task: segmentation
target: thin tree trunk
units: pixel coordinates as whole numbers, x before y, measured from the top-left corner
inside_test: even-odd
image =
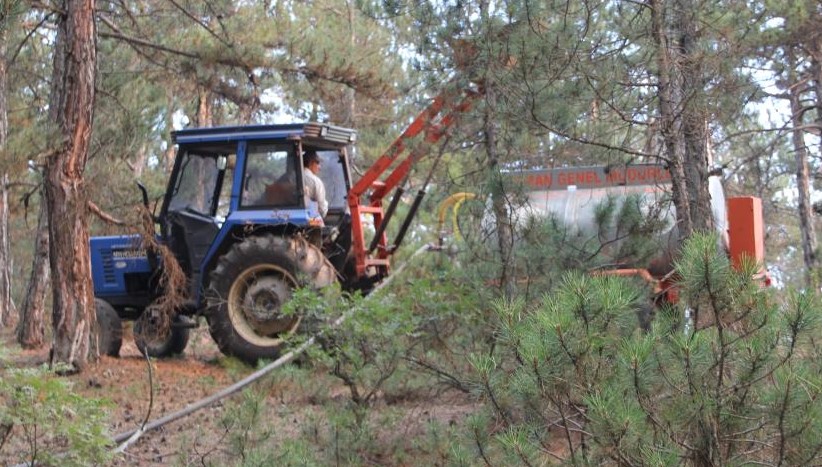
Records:
[[[11,273],[13,266],[9,237],[9,210],[8,195],[9,179],[8,174],[4,173],[0,179],[0,318],[0,324],[7,326],[13,325],[16,318],[17,311],[12,298],[12,290]]]
[[[0,196],[0,327],[11,325],[14,315],[14,305],[11,299],[10,271],[12,266],[11,261],[11,255],[9,250],[8,231],[9,216],[8,207],[8,174],[3,174],[2,184]],[[0,27],[0,151],[5,148],[8,136],[7,65],[6,55],[7,51],[7,27]],[[8,17],[4,20],[8,23]]]
[[[497,246],[500,259],[500,265],[499,278],[501,291],[505,297],[512,297],[514,292],[513,287],[514,283],[512,259],[513,245],[513,231],[512,214],[505,195],[499,164],[499,155],[497,151],[497,132],[496,123],[493,119],[492,108],[494,97],[492,89],[486,89],[486,106],[484,122],[485,144],[486,154],[492,178],[492,210],[495,220],[495,227],[497,235]]]
[[[666,24],[667,18],[666,0],[648,0],[652,15],[652,34],[657,50],[657,76],[660,120],[659,125],[664,144],[665,158],[668,162],[672,180],[672,198],[676,211],[677,224],[680,242],[693,233],[693,225],[690,214],[691,211],[683,162],[685,158],[685,147],[682,135],[682,125],[680,107],[682,101],[681,94],[681,86],[673,59]]]
[[[356,128],[355,114],[356,108],[356,92],[352,87],[346,87],[342,95],[343,113],[343,117],[340,122],[341,125],[352,128]],[[356,41],[355,16],[354,12],[356,7],[353,0],[347,0],[348,23],[350,35],[349,36],[350,45],[353,51],[356,47]]]
[[[46,294],[49,283],[50,270],[49,265],[49,247],[48,214],[45,202],[41,200],[36,233],[34,255],[27,292],[20,311],[20,316],[16,331],[17,340],[19,344],[25,348],[41,348],[45,343],[45,316]]]
[[[213,116],[212,93],[207,89],[202,87],[198,89],[198,109],[196,127],[208,127],[213,125]]]
[[[0,150],[5,147],[8,135],[8,117],[7,84],[7,79],[8,67],[6,53],[7,55],[7,35],[9,19],[5,18],[7,24],[0,28]]]
[[[668,163],[672,178],[672,197],[676,211],[680,242],[697,230],[710,230],[714,226],[708,182],[707,121],[708,116],[704,96],[704,68],[698,46],[699,37],[697,11],[690,0],[672,0],[669,15],[668,0],[647,0],[651,13],[651,34],[657,49],[657,74],[660,122],[660,126],[665,148],[665,159]]]
[[[673,9],[677,12],[673,22],[678,28],[679,42],[676,48],[682,81],[682,101],[680,107],[682,114],[682,135],[685,146],[683,169],[685,173],[688,192],[691,222],[695,230],[706,231],[712,230],[714,225],[711,207],[711,200],[708,183],[709,160],[707,147],[708,137],[708,113],[704,96],[706,83],[702,54],[698,49],[700,34],[698,27],[699,8],[693,4],[693,0],[675,0]]]
[[[82,370],[89,360],[97,360],[97,348],[90,343],[91,332],[96,329],[96,320],[90,261],[88,223],[88,200],[83,178],[91,137],[95,92],[96,62],[96,36],[93,0],[63,0],[60,7],[65,13],[59,17],[55,45],[50,117],[62,134],[63,140],[57,154],[47,160],[44,173],[50,237],[50,264],[52,273],[53,311],[53,343],[51,355],[52,363],[66,363],[75,370]]]
[[[494,114],[497,103],[493,78],[490,67],[486,69],[485,83],[485,103],[483,127],[487,162],[492,180],[491,199],[497,237],[497,246],[500,259],[500,268],[499,277],[501,292],[506,297],[513,297],[514,289],[513,252],[513,228],[512,215],[506,195],[500,171],[497,135],[498,127]],[[478,4],[480,17],[487,26],[486,33],[490,44],[492,35],[490,16],[490,4],[489,0],[483,0]]]
[[[811,48],[811,70],[814,89],[817,119],[816,123],[822,126],[822,38],[819,38],[812,42]],[[822,151],[822,137],[819,142],[819,147]]]
[[[803,126],[800,82],[797,82],[796,69],[797,63],[794,48],[788,45],[787,49],[788,63],[788,79],[792,129],[792,141],[795,154],[798,213],[800,224],[800,231],[805,269],[805,280],[808,287],[813,286],[814,277],[818,262],[817,253],[818,248],[812,214],[810,196],[808,153],[804,138],[804,131],[800,128]]]
[[[167,101],[165,120],[166,129],[165,130],[165,140],[167,143],[167,147],[164,154],[163,168],[166,173],[171,173],[174,165],[175,149],[171,135],[174,125],[174,117],[176,100],[171,90],[167,89],[166,97]]]
[[[138,179],[142,176],[145,169],[148,156],[148,150],[145,144],[141,146],[136,153],[136,157],[130,164],[134,177]]]

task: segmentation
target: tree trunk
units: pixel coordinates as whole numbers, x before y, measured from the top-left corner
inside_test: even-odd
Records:
[[[91,136],[95,93],[96,59],[96,36],[93,0],[63,0],[61,8],[64,14],[59,17],[55,47],[50,117],[63,136],[58,152],[45,163],[44,179],[50,238],[50,265],[52,273],[53,313],[53,332],[52,363],[65,363],[79,372],[90,359],[97,360],[96,346],[90,346],[90,334],[96,327],[96,320],[90,260],[88,224],[88,200],[83,178]]]
[[[165,130],[165,140],[167,143],[167,147],[164,154],[163,166],[164,172],[170,174],[174,166],[175,148],[171,134],[174,127],[174,116],[176,104],[176,100],[171,90],[167,89],[166,93],[167,101],[165,120],[166,129]]]
[[[49,247],[48,214],[45,202],[41,200],[40,211],[38,217],[34,254],[28,288],[23,304],[20,310],[20,316],[16,331],[17,340],[19,344],[25,348],[41,348],[45,343],[45,302],[50,273],[49,264]]]
[[[10,327],[13,323],[17,313],[12,297],[12,292],[11,273],[13,266],[9,237],[9,210],[8,195],[9,179],[8,174],[4,173],[0,179],[0,324]]]
[[[689,0],[678,0],[673,2],[674,18],[669,18],[667,0],[647,0],[652,15],[651,32],[657,51],[657,76],[660,120],[660,130],[664,143],[664,159],[668,162],[672,180],[672,197],[676,211],[680,242],[697,230],[710,230],[713,225],[710,194],[708,189],[707,116],[703,94],[704,90],[704,69],[697,49],[698,33],[694,7]]]
[[[13,304],[10,297],[11,288],[9,282],[11,268],[8,237],[8,199],[7,190],[8,186],[7,175],[3,174],[2,191],[0,195],[0,298],[0,328],[11,324],[13,309]],[[8,136],[7,79],[7,63],[6,59],[7,47],[7,24],[0,28],[0,152],[5,148]],[[6,22],[10,21],[5,17]]]
[[[816,123],[821,126],[819,131],[822,131],[822,36],[812,42],[810,49],[811,51],[811,71],[814,88],[816,111],[817,118]],[[822,139],[819,140],[819,147],[822,151]]]
[[[343,114],[339,124],[346,127],[352,128],[356,128],[355,114],[356,108],[356,91],[351,87],[345,87],[342,97]],[[356,47],[356,41],[357,39],[355,25],[355,11],[356,7],[353,0],[347,0],[347,16],[349,31],[349,41],[353,51]]]
[[[207,89],[202,87],[198,89],[198,109],[196,127],[208,127],[213,125],[213,116],[212,93]]]
[[[499,278],[501,291],[505,297],[512,297],[514,293],[513,287],[514,281],[512,268],[513,256],[513,229],[512,214],[505,195],[502,177],[500,173],[499,158],[497,151],[497,130],[490,107],[493,103],[493,92],[487,88],[486,93],[486,107],[484,123],[485,146],[488,163],[491,170],[492,184],[491,194],[492,200],[492,209],[494,216],[498,251],[500,258],[500,265]]]
[[[673,63],[671,48],[668,42],[668,35],[666,25],[666,18],[667,14],[665,0],[648,0],[652,15],[652,36],[657,49],[656,57],[659,107],[660,119],[659,126],[664,144],[664,149],[672,179],[672,197],[675,208],[680,242],[688,237],[693,231],[693,227],[690,216],[690,208],[687,193],[686,178],[683,164],[685,151],[684,142],[681,137],[682,131],[681,114],[677,108],[682,99],[678,96],[681,92],[681,85],[676,81],[677,73]]]
[[[483,129],[487,162],[492,182],[491,193],[493,212],[497,237],[497,245],[500,261],[499,281],[502,294],[506,297],[512,297],[514,292],[513,249],[514,235],[511,209],[509,207],[502,176],[500,172],[497,135],[498,126],[495,118],[495,112],[497,104],[495,89],[490,69],[486,69],[485,84],[485,103]],[[492,43],[492,34],[490,18],[490,1],[484,0],[479,3],[480,16],[488,28],[486,32],[488,43]]]
[[[7,55],[7,35],[9,19],[5,18],[6,25],[0,26],[0,150],[5,147],[8,135],[8,117],[7,84],[7,79],[8,67],[6,53]]]
[[[788,46],[786,52],[788,59],[788,91],[791,110],[792,140],[795,155],[798,213],[800,224],[800,231],[805,269],[805,280],[808,287],[812,287],[817,266],[817,243],[811,208],[808,158],[808,150],[804,140],[803,119],[803,113],[800,84],[797,79],[796,70],[797,62],[794,47]]]
[[[135,158],[130,165],[133,172],[134,177],[137,179],[141,178],[145,169],[148,157],[148,150],[147,145],[144,144],[136,151]]]
[[[678,26],[679,42],[674,49],[678,55],[677,61],[682,78],[682,90],[679,94],[683,99],[679,106],[682,113],[682,135],[685,144],[684,161],[683,165],[688,193],[690,216],[693,228],[700,231],[711,231],[714,225],[711,208],[711,200],[708,183],[709,162],[708,153],[708,121],[709,115],[705,95],[705,88],[708,82],[705,78],[704,61],[698,47],[700,37],[698,12],[700,8],[693,4],[693,0],[675,0],[674,9],[677,13],[674,18],[673,25]]]

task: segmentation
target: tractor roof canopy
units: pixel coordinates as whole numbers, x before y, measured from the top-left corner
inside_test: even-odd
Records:
[[[308,123],[262,125],[222,126],[217,127],[184,129],[171,133],[176,144],[207,143],[234,142],[245,140],[271,140],[275,139],[292,140],[301,140],[310,145],[315,146],[337,148],[355,143],[357,135],[355,130],[316,122],[306,122]]]

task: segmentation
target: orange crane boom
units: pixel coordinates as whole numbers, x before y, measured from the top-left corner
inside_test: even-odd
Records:
[[[437,96],[427,108],[423,110],[366,172],[360,180],[349,190],[348,203],[352,220],[352,247],[357,277],[374,276],[378,279],[388,274],[390,263],[389,258],[402,240],[421,201],[424,191],[420,191],[403,223],[394,243],[389,246],[385,232],[404,190],[400,185],[407,177],[413,165],[428,153],[428,149],[443,137],[461,114],[469,110],[474,100],[482,94],[482,89],[465,88],[457,90],[450,89]],[[372,215],[376,231],[370,246],[365,245],[364,215]],[[395,189],[397,190],[387,210],[383,210],[383,198]],[[396,166],[392,172],[382,179],[392,166]],[[362,201],[371,190],[366,203]],[[400,161],[401,157],[407,150],[407,155]],[[422,138],[419,142],[415,141],[421,134]]]

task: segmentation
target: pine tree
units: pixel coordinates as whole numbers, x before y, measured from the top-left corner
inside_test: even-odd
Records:
[[[46,199],[48,205],[53,299],[53,334],[52,361],[66,364],[78,371],[98,357],[89,342],[96,324],[89,249],[88,206],[83,175],[88,156],[94,106],[96,67],[96,33],[93,1],[63,1],[63,13],[59,15],[54,57],[54,79],[51,97],[50,118],[62,139],[61,146],[55,154],[47,160],[44,174]]]

